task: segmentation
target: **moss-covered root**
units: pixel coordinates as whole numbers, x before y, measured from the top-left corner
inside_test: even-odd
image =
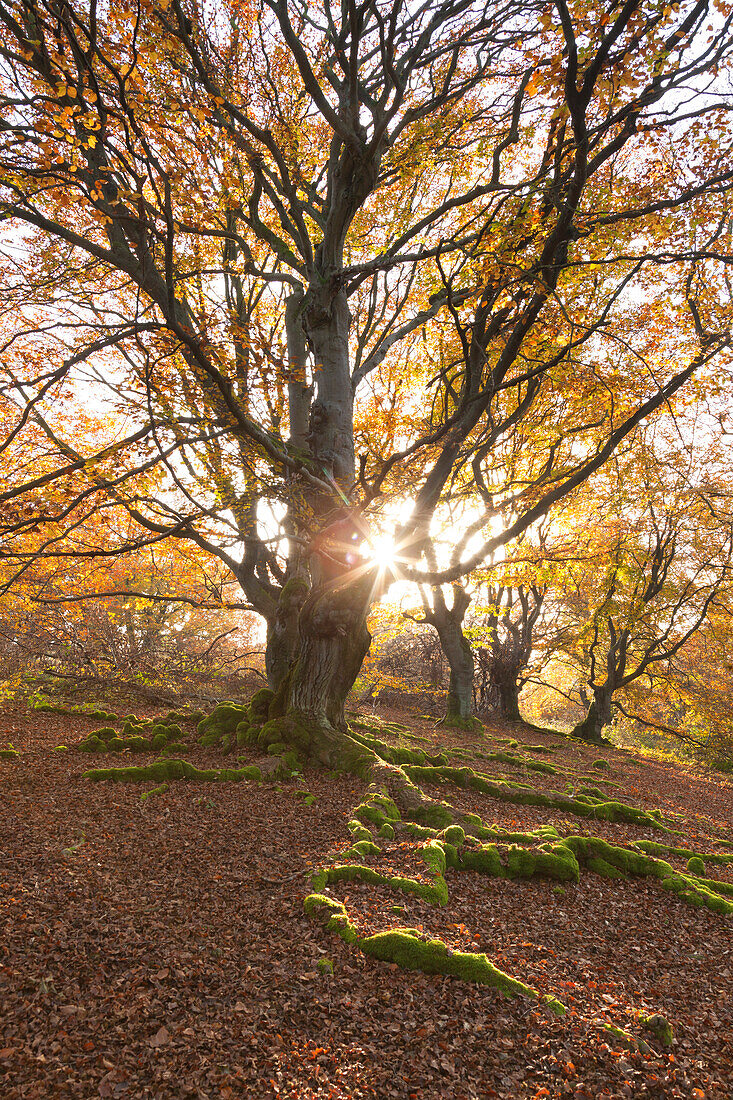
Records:
[[[445,802],[429,798],[412,780],[405,767],[398,767],[377,759],[372,762],[371,773],[376,785],[386,790],[403,817],[433,828],[440,829],[455,822],[458,816],[451,806]]]
[[[164,783],[141,794],[141,801],[147,801],[148,799],[157,797],[166,793],[169,789],[168,783]]]
[[[445,716],[441,723],[447,728],[457,729],[465,732],[469,732],[479,734],[483,733],[484,727],[480,720],[472,716],[465,717],[454,713],[450,713]]]
[[[668,1020],[660,1014],[656,1013],[651,1015],[640,1015],[640,1022],[645,1030],[651,1033],[663,1047],[671,1047],[674,1040],[674,1032],[672,1026]]]
[[[4,748],[0,748],[0,760],[3,760],[11,762],[16,762],[20,757],[20,752],[11,746]]]
[[[598,800],[588,796],[573,797],[557,792],[546,794],[528,787],[490,778],[467,767],[405,765],[402,770],[411,781],[439,784],[450,783],[462,788],[475,789],[501,801],[515,804],[540,806],[562,810],[573,815],[612,822],[624,822],[649,825],[657,829],[665,829],[659,811],[648,812],[620,802]]]
[[[727,898],[733,894],[733,885],[714,880],[676,872],[668,862],[627,848],[614,846],[597,837],[567,837],[562,843],[571,850],[581,865],[605,877],[645,876],[657,878],[661,882],[662,888],[675,894],[690,905],[707,908],[722,915],[733,915],[733,902]]]
[[[392,962],[406,969],[417,970],[431,974],[445,974],[467,981],[472,981],[497,988],[510,997],[524,996],[535,1000],[540,999],[557,1015],[565,1014],[565,1007],[553,997],[540,997],[538,992],[492,965],[485,954],[453,951],[439,939],[423,940],[416,928],[398,928],[366,937],[360,937],[355,926],[350,920],[343,903],[322,894],[311,894],[305,900],[304,906],[307,915],[322,922],[328,931],[336,933],[347,943],[355,946],[365,954],[378,960]]]

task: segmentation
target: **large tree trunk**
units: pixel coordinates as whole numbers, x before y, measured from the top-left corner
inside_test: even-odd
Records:
[[[593,690],[593,697],[585,717],[573,730],[571,736],[596,744],[602,744],[606,741],[602,733],[603,729],[610,724],[612,716],[612,701],[613,691],[605,684]]]
[[[266,672],[269,686],[276,691],[281,686],[297,656],[299,644],[299,614],[308,592],[308,583],[303,577],[297,576],[289,579],[282,588],[275,613],[267,622],[267,634],[265,656]]]
[[[499,701],[499,712],[502,718],[511,722],[519,722],[522,720],[519,706],[519,688],[516,676],[508,676],[505,680],[497,682],[498,695]]]
[[[460,585],[453,585],[452,607],[447,605],[441,589],[436,587],[433,591],[433,605],[431,609],[424,594],[425,618],[437,631],[443,652],[449,664],[450,674],[445,721],[446,725],[469,729],[480,726],[473,716],[473,695],[474,661],[472,649],[462,630],[462,623],[471,598]]]
[[[336,603],[327,608],[320,606],[317,621],[301,624],[301,643],[291,679],[288,712],[317,727],[327,726],[335,730],[346,731],[344,707],[346,699],[358,675],[371,642],[371,637],[363,617],[356,613],[350,626],[342,633],[343,608]]]
[[[446,725],[470,723],[472,719],[474,662],[470,645],[464,636],[459,625],[455,623],[449,623],[443,632],[439,631],[442,648],[449,662],[450,672],[449,688],[447,700]]]

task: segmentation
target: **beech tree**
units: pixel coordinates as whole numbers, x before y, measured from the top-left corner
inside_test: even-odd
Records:
[[[427,591],[424,585],[419,587],[424,610],[422,615],[404,611],[404,617],[418,623],[426,623],[434,627],[449,668],[449,683],[444,721],[446,725],[469,729],[479,725],[473,717],[474,658],[471,645],[463,630],[464,617],[472,599],[463,585],[455,583],[451,587],[451,595],[449,603],[440,584]]]
[[[482,666],[495,693],[498,713],[507,721],[520,722],[519,697],[522,689],[528,678],[525,674],[532,652],[535,628],[543,606],[545,586],[532,584],[520,584],[496,585],[489,593],[491,601],[485,627],[487,644],[481,648]]]
[[[564,650],[579,676],[579,697],[587,713],[574,729],[573,736],[599,743],[616,709],[629,716],[622,700],[629,697],[629,689],[643,681],[650,694],[658,675],[664,678],[696,634],[706,623],[708,615],[730,590],[733,528],[730,510],[713,507],[712,484],[696,466],[688,448],[679,444],[674,454],[647,433],[639,436],[622,461],[585,493],[576,510],[576,551],[557,572],[550,593]]]
[[[723,354],[730,343],[724,269],[731,253],[728,203],[733,167],[719,76],[731,64],[731,16],[699,0],[665,8],[638,0],[602,11],[584,2],[486,4],[460,0],[410,7],[397,0],[331,5],[279,0],[222,4],[211,17],[185,0],[134,0],[102,10],[83,0],[1,0],[1,206],[21,235],[7,239],[9,337],[4,350],[5,395],[18,408],[18,430],[31,423],[45,434],[56,463],[38,477],[18,479],[4,499],[16,500],[73,474],[84,485],[75,492],[122,502],[150,538],[189,538],[231,567],[254,606],[268,597],[274,695],[263,740],[290,742],[315,761],[366,770],[380,766],[376,755],[347,734],[342,706],[369,645],[366,613],[391,576],[358,547],[373,539],[388,500],[404,502],[394,533],[401,576],[432,585],[457,581],[530,526],[605,463],[625,437]],[[360,401],[407,348],[419,361],[410,366],[417,386],[392,453],[354,451]],[[430,568],[423,551],[443,502],[470,478],[482,500],[482,516],[457,537],[465,551],[451,564]],[[81,397],[79,365],[108,392],[117,420],[94,454],[80,450],[61,413]],[[441,342],[454,350],[430,374],[431,349]],[[153,466],[161,473],[154,489],[138,477]]]

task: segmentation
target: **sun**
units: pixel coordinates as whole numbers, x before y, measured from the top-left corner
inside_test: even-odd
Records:
[[[394,542],[391,536],[387,534],[374,534],[364,544],[364,557],[378,566],[380,570],[393,569],[395,565],[396,549]]]

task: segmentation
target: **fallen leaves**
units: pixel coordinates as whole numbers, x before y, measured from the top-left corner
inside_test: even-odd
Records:
[[[733,1063],[730,1017],[730,926],[711,913],[690,910],[646,880],[610,884],[592,875],[557,897],[549,883],[500,881],[462,872],[444,909],[355,882],[338,888],[366,930],[408,924],[445,939],[454,950],[475,949],[477,935],[493,962],[569,1003],[570,1013],[560,1022],[539,1005],[506,1000],[493,990],[382,965],[359,956],[303,917],[304,852],[315,867],[345,843],[344,824],[362,792],[351,779],[309,773],[306,781],[318,800],[309,807],[269,784],[211,787],[211,807],[199,804],[197,787],[175,784],[156,809],[141,813],[136,787],[81,784],[82,760],[49,751],[62,735],[71,742],[88,729],[68,730],[69,719],[44,716],[44,725],[13,715],[24,759],[1,779],[0,849],[4,856],[0,897],[0,1093],[4,1100],[158,1097],[348,1098],[550,1100],[637,1097],[652,1100],[729,1100]],[[731,829],[731,789],[715,791],[708,781],[623,756],[615,768],[638,787],[640,804],[669,806],[690,818],[705,806],[706,828]],[[623,1050],[599,1036],[601,1020],[639,1036],[638,1010],[668,1014],[679,1037],[673,1052]],[[504,805],[476,796],[470,809],[518,829],[553,819],[548,811]],[[594,823],[591,830],[612,839],[646,835],[645,830]],[[418,865],[413,846],[399,841],[394,851],[394,867]],[[552,759],[585,770],[571,746],[558,749]],[[316,969],[325,951],[334,962],[334,975],[326,980]],[[85,843],[69,857],[62,854],[84,829]],[[200,766],[221,762],[201,752]]]

